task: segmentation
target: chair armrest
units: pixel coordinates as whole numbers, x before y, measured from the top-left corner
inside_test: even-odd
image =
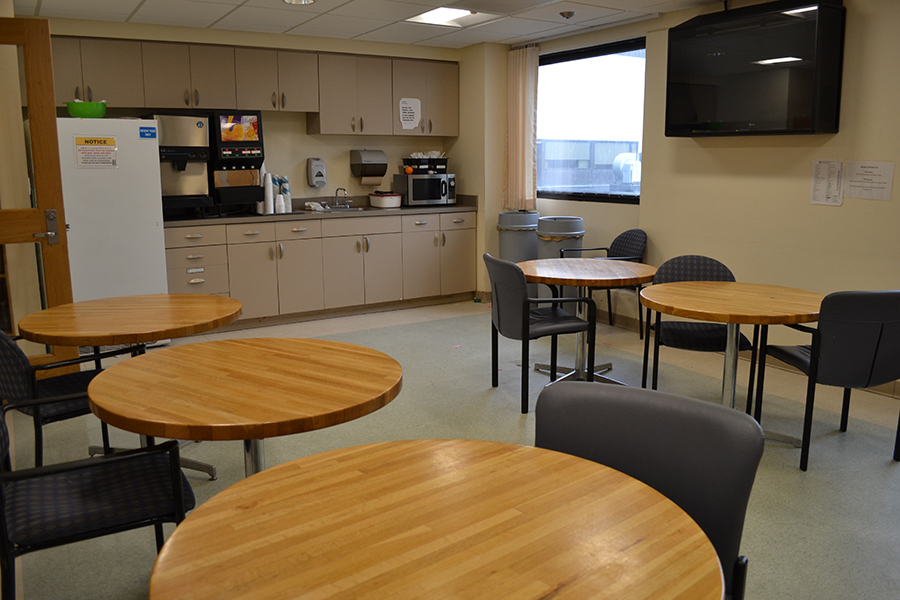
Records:
[[[818,329],[804,325],[798,324],[788,324],[787,326],[793,329],[814,335],[818,334]]]
[[[88,397],[86,393],[76,393],[58,396],[42,398],[38,399],[26,400],[14,403],[8,403],[4,405],[0,409],[4,417],[7,411],[32,406],[37,406],[80,399]]]
[[[570,248],[560,248],[560,257],[565,259],[565,253],[568,252],[594,251],[609,251],[609,247],[599,247],[585,248],[574,247]]]
[[[79,358],[41,364],[32,366],[33,371],[39,371],[75,365],[112,357],[132,352],[135,347],[140,345],[136,345],[125,348],[87,355],[81,356]]]
[[[639,262],[644,258],[640,256],[622,257],[612,257],[609,256],[605,257],[594,257],[598,259],[611,260],[620,260],[634,262]]]
[[[154,446],[141,448],[97,456],[80,460],[12,471],[0,472],[0,483],[5,483],[35,478],[55,474],[75,471],[83,469],[97,467],[102,464],[108,464],[125,460],[129,460],[136,456],[167,453],[172,454],[176,461],[179,454],[179,440],[170,440],[164,443]]]

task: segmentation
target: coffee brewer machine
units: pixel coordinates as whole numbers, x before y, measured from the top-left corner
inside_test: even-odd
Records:
[[[257,202],[264,201],[264,190],[261,184],[260,172],[264,159],[261,114],[257,111],[214,111],[210,113],[211,139],[210,150],[211,186],[215,202],[221,214],[229,213],[254,212]]]
[[[157,121],[163,213],[164,219],[203,217],[214,209],[214,202],[209,190],[208,162],[210,157],[209,148],[209,120],[207,116],[171,115],[156,114],[151,117]]]

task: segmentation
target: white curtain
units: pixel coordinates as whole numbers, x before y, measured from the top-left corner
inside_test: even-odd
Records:
[[[508,55],[508,117],[506,141],[506,173],[502,201],[503,208],[510,210],[534,210],[536,191],[536,120],[539,49],[534,46],[510,51]]]

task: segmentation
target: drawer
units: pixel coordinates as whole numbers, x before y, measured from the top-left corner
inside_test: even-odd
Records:
[[[226,225],[226,236],[228,244],[234,244],[260,242],[268,242],[275,241],[275,223],[270,222],[266,223],[238,224]]]
[[[229,290],[228,267],[224,264],[203,267],[183,268],[167,268],[168,293],[188,293],[227,294]]]
[[[381,217],[341,218],[322,220],[322,237],[328,237],[362,235],[370,235],[382,233],[401,233],[401,216]]]
[[[476,227],[476,212],[467,212],[465,213],[444,213],[440,215],[441,229],[445,231],[455,229],[467,229]]]
[[[321,220],[302,220],[304,221],[282,222],[276,222],[276,240],[282,240],[302,239],[311,238],[318,238],[322,237]]]
[[[172,248],[166,250],[166,264],[168,269],[179,268],[186,268],[216,265],[223,265],[227,264],[227,245],[218,245],[195,248]]]
[[[414,231],[437,231],[440,227],[440,215],[436,214],[429,214],[425,215],[408,215],[402,216],[402,232],[406,233]]]
[[[226,236],[225,225],[213,225],[211,226],[201,226],[173,227],[164,229],[165,244],[166,248],[176,248],[225,244],[226,242]]]

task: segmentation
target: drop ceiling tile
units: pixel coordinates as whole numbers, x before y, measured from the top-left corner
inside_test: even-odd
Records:
[[[324,14],[308,21],[286,32],[287,34],[320,37],[324,37],[344,39],[350,39],[390,24],[392,21],[382,21],[371,19],[367,19],[329,14]]]
[[[212,28],[217,29],[277,33],[282,33],[298,25],[315,17],[314,13],[304,13],[287,10],[278,10],[265,8],[241,6],[214,24]]]
[[[499,42],[508,36],[505,34],[485,31],[480,28],[468,28],[455,32],[421,41],[418,45],[452,48],[462,48],[473,44],[484,43]]]
[[[37,16],[36,10],[38,2],[38,0],[14,0],[13,6],[14,8],[14,14],[17,16]]]
[[[291,5],[287,4],[282,0],[246,0],[242,5],[248,7],[256,7],[274,9],[290,10],[303,13],[315,13],[322,14],[346,4],[349,0],[315,0],[314,4],[304,5]]]
[[[80,0],[76,3],[66,0],[43,0],[40,7],[40,17],[57,17],[86,19],[110,21],[124,21],[135,9],[139,4],[141,0]]]
[[[441,35],[446,33],[448,28],[441,26],[414,23],[398,22],[372,32],[353,38],[358,40],[395,43],[405,43],[412,44]]]
[[[234,4],[208,2],[192,0],[146,0],[128,22],[159,24],[203,28],[207,28],[236,8]]]
[[[556,4],[518,13],[515,17],[520,18],[548,21],[561,25],[576,24],[589,20],[614,16],[622,11],[573,2],[564,1]],[[576,13],[568,20],[559,14],[565,11],[570,11]]]
[[[329,14],[381,20],[396,21],[403,20],[426,12],[431,8],[411,4],[386,0],[351,0],[351,1],[333,10]]]
[[[557,23],[512,17],[508,17],[478,26],[478,29],[483,29],[484,31],[505,34],[509,37],[529,35],[534,34],[564,26],[563,22]]]

